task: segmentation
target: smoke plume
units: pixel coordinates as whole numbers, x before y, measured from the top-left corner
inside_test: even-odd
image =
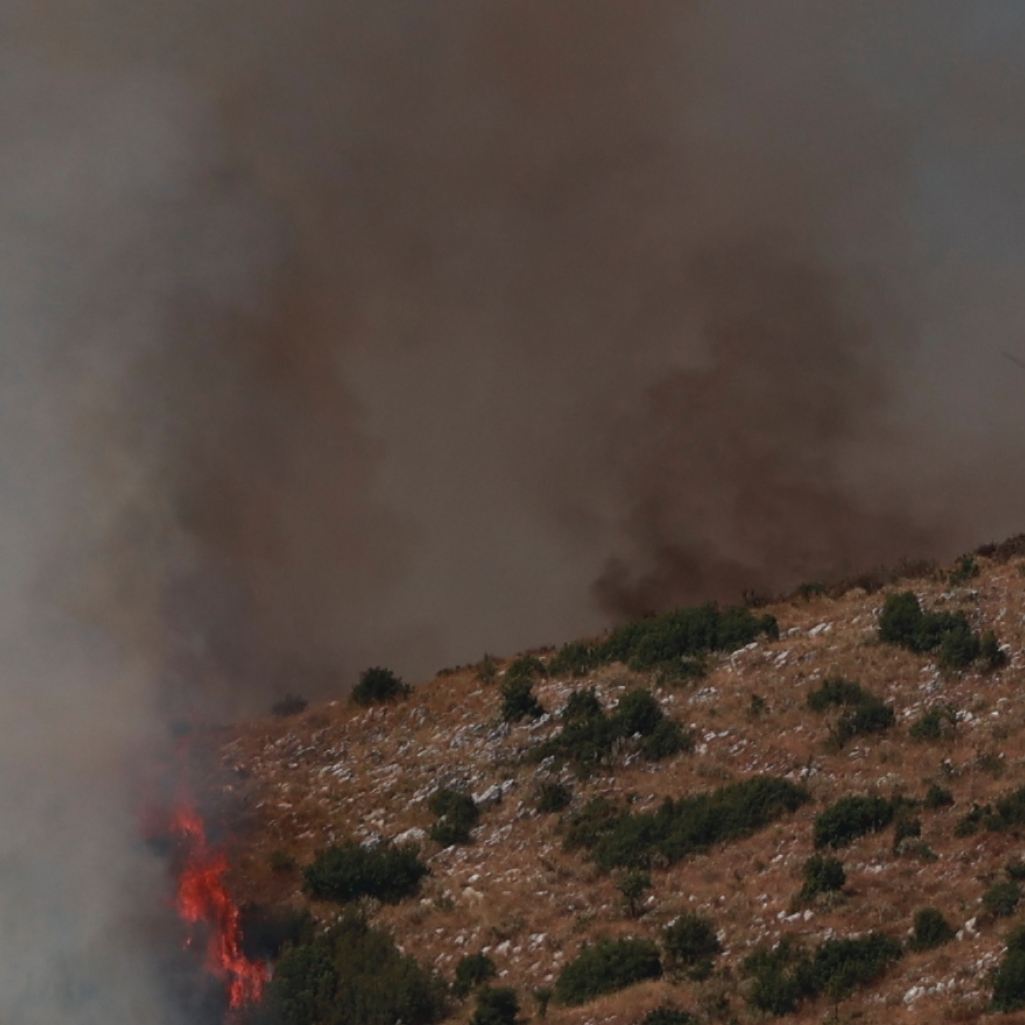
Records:
[[[416,678],[441,665],[592,632],[623,616],[684,601],[772,592],[905,556],[942,556],[1018,529],[1024,381],[999,351],[1021,352],[1022,145],[1024,19],[1014,3],[892,2],[689,0],[454,0],[443,5],[393,0],[132,0],[13,0],[0,16],[2,390],[0,632],[4,640],[0,871],[0,1017],[7,1023],[176,1021],[139,934],[139,909],[160,905],[160,865],[135,845],[130,774],[176,717],[264,710],[273,694],[341,694],[364,666],[381,662]]]

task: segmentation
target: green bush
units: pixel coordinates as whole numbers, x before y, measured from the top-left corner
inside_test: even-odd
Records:
[[[936,784],[931,784],[928,789],[924,801],[925,808],[929,810],[936,810],[951,806],[955,803],[953,794],[949,789]]]
[[[547,676],[547,671],[544,662],[538,657],[531,655],[525,655],[519,657],[511,663],[506,673],[506,681],[520,681],[524,680],[532,682],[541,677]]]
[[[652,735],[664,718],[664,714],[658,701],[650,691],[645,689],[635,689],[624,694],[616,708],[613,717],[622,736],[638,735],[646,737]]]
[[[888,594],[880,617],[879,636],[882,641],[900,646],[917,653],[938,652],[941,665],[954,669],[965,668],[982,656],[981,640],[972,630],[964,614],[944,612],[923,613],[918,597],[911,591]],[[992,653],[992,642],[987,649]]]
[[[497,677],[498,665],[497,660],[489,654],[485,654],[475,667],[475,677],[478,682],[487,685],[493,684]]]
[[[620,810],[606,801],[592,801],[571,819],[567,835],[567,845],[587,847],[596,863],[604,870],[620,867],[648,867],[656,854],[669,863],[674,863],[687,855],[704,851],[719,843],[741,839],[801,807],[810,799],[806,790],[783,779],[769,776],[759,776],[729,784],[714,791],[673,800],[667,798],[656,811],[635,813]]]
[[[541,814],[557,813],[568,807],[572,799],[572,791],[559,781],[544,781],[539,788],[536,809]]]
[[[525,718],[538,718],[544,714],[544,709],[533,692],[532,678],[519,677],[514,678],[507,676],[501,687],[502,704],[500,714],[503,721],[508,722],[517,722]]]
[[[815,854],[806,861],[803,867],[804,883],[799,895],[801,900],[809,900],[822,893],[840,891],[846,883],[846,875],[842,863],[835,857],[819,854]]]
[[[993,994],[991,1006],[994,1011],[1009,1012],[1025,1008],[1025,950],[1009,950],[1005,953],[1004,958],[993,974]]]
[[[358,683],[351,695],[351,700],[354,704],[364,707],[377,704],[391,703],[409,695],[413,689],[392,671],[382,667],[371,667],[362,673]]]
[[[914,919],[913,934],[909,942],[909,947],[914,951],[919,952],[934,949],[947,943],[954,939],[956,932],[944,916],[938,909],[931,907],[926,907],[917,912]]]
[[[661,978],[662,967],[657,946],[648,939],[602,940],[592,946],[584,946],[576,958],[563,969],[555,983],[555,996],[562,1003],[568,1005],[580,1005],[604,994],[621,990],[644,980]]]
[[[814,844],[816,848],[829,847],[838,848],[846,847],[860,837],[884,828],[892,822],[895,814],[894,802],[878,797],[849,796],[840,799],[817,816],[814,825]]]
[[[898,942],[881,934],[871,933],[859,938],[836,938],[825,941],[811,954],[793,938],[786,938],[774,947],[757,951],[743,961],[742,972],[753,980],[749,998],[751,1003],[759,1009],[778,1016],[795,1013],[802,1002],[825,993],[835,1000],[843,999],[858,987],[875,982],[903,953]]]
[[[810,710],[821,713],[837,707],[853,707],[878,700],[871,692],[864,690],[858,682],[839,676],[832,676],[823,680],[819,687],[809,693],[806,702]]]
[[[661,1005],[648,1013],[642,1020],[641,1025],[698,1025],[698,1019],[692,1013],[666,1005]]]
[[[496,976],[497,972],[496,966],[490,957],[483,953],[477,953],[463,956],[456,965],[455,980],[452,988],[455,995],[461,998],[465,997],[472,991]]]
[[[363,917],[349,913],[325,935],[287,949],[276,966],[267,1001],[277,1021],[285,1025],[411,1025],[432,1025],[446,1016],[445,983],[411,957],[401,954],[389,934],[369,927]]]
[[[714,924],[711,919],[696,913],[684,913],[663,930],[663,943],[669,961],[675,965],[694,967],[704,963],[709,963],[722,952],[723,948],[718,939]]]
[[[641,907],[640,902],[645,892],[652,888],[652,881],[649,873],[639,870],[631,870],[624,875],[617,881],[617,887],[627,903],[629,912],[632,917],[638,917]]]
[[[720,610],[714,603],[700,606],[680,608],[661,615],[628,624],[612,632],[594,651],[595,658],[601,663],[624,662],[637,671],[652,670],[669,664],[690,662],[708,652],[736,650],[763,634],[774,640],[779,636],[778,624],[772,615],[756,616],[748,608],[739,606]]]
[[[429,810],[439,817],[430,830],[430,838],[444,847],[470,843],[472,838],[471,831],[478,824],[480,813],[478,807],[469,795],[449,788],[441,788],[433,793],[428,803]]]
[[[239,930],[242,936],[241,949],[250,960],[271,961],[277,959],[284,948],[300,943],[312,935],[313,920],[308,910],[274,909],[250,903],[239,908]]]
[[[375,847],[365,847],[353,841],[318,850],[312,864],[304,869],[304,890],[311,898],[343,902],[370,895],[387,903],[395,903],[415,893],[422,878],[429,873],[427,866],[421,861],[417,847],[382,844]]]
[[[907,844],[903,848],[904,841],[921,838],[922,824],[919,818],[905,812],[896,816],[894,827],[894,832],[892,848],[894,854],[907,853]]]
[[[477,1008],[470,1020],[470,1025],[516,1025],[520,1008],[515,989],[508,987],[496,987],[484,986],[477,992]]]
[[[911,727],[909,732],[912,739],[921,742],[937,741],[943,739],[950,739],[953,735],[957,720],[957,712],[951,705],[945,706],[934,706],[923,713]]]
[[[1017,882],[1009,879],[994,884],[987,889],[983,895],[982,902],[986,911],[994,917],[1009,917],[1013,915],[1021,901],[1023,893],[1021,885]]]
[[[980,805],[973,803],[971,810],[960,818],[955,826],[954,835],[961,838],[973,835],[983,826],[989,824],[994,818],[992,806],[988,804]]]
[[[810,709],[817,712],[824,712],[834,708],[840,708],[844,710],[830,729],[831,744],[840,749],[855,736],[882,732],[892,726],[895,720],[894,711],[875,695],[861,687],[860,683],[838,676],[833,676],[825,679],[820,686],[808,694],[807,703]]]
[[[533,757],[537,759],[552,757],[561,762],[569,762],[581,776],[611,762],[618,745],[632,745],[644,758],[658,760],[693,748],[692,740],[677,723],[666,718],[657,699],[646,689],[636,689],[625,694],[612,715],[606,714],[593,688],[572,692],[561,714],[563,724],[560,732],[538,748]]]
[[[600,660],[593,644],[583,641],[576,641],[565,644],[549,662],[548,671],[553,676],[564,676],[568,675],[576,677],[583,676],[590,672],[600,664]]]
[[[948,582],[953,586],[959,586],[978,576],[979,570],[977,559],[971,554],[964,554],[958,558],[954,568],[948,576]]]
[[[994,671],[1007,665],[1009,660],[1006,652],[1002,650],[999,641],[994,632],[988,631],[981,635],[979,647],[979,658],[987,671]]]
[[[677,721],[663,718],[650,735],[643,738],[639,745],[640,755],[650,761],[660,761],[679,753],[691,753],[695,747],[692,735],[681,727]]]

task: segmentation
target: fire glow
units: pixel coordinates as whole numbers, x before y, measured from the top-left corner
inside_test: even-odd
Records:
[[[181,801],[175,811],[171,829],[182,842],[183,863],[178,876],[176,905],[180,916],[193,930],[192,943],[198,931],[206,936],[207,969],[225,985],[231,1010],[236,1010],[261,1000],[269,974],[266,964],[249,960],[241,949],[240,915],[223,882],[228,863],[223,851],[209,846],[202,818],[189,801]]]

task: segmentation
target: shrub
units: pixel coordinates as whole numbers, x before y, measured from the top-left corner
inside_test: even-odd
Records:
[[[858,682],[839,676],[832,676],[823,680],[819,687],[809,693],[806,702],[809,709],[816,712],[823,712],[835,707],[851,707],[878,700],[874,695],[863,689]]]
[[[663,931],[663,942],[668,959],[674,964],[692,967],[711,961],[722,952],[723,948],[718,939],[714,924],[711,919],[696,913],[684,913]]]
[[[892,709],[876,699],[845,711],[831,728],[830,737],[833,744],[839,749],[856,736],[872,734],[885,731],[895,723],[895,715]]]
[[[515,989],[508,987],[496,987],[484,986],[477,992],[477,1006],[469,1025],[516,1025],[520,1009]]]
[[[417,847],[382,844],[375,847],[365,847],[352,841],[318,850],[312,864],[304,869],[304,890],[311,898],[344,902],[366,895],[377,898],[387,903],[395,903],[416,892],[420,881],[429,871],[426,865],[421,861]]]
[[[533,681],[540,677],[546,676],[547,672],[544,664],[538,657],[530,655],[524,655],[513,661],[506,672],[506,681]]]
[[[430,830],[430,838],[444,847],[469,843],[471,839],[471,832],[479,820],[479,809],[470,795],[448,788],[441,788],[433,793],[428,803],[429,810],[439,818]]]
[[[308,910],[272,909],[254,904],[247,904],[240,907],[238,923],[242,938],[241,949],[250,960],[276,960],[284,948],[298,943],[312,935],[313,920]]]
[[[901,947],[895,940],[878,933],[872,933],[858,938],[836,938],[825,941],[811,955],[794,939],[786,938],[773,948],[757,951],[744,960],[742,971],[754,980],[749,999],[754,1006],[775,1015],[793,1014],[803,1001],[825,993],[836,1001],[848,995],[856,988],[876,981],[890,965],[901,957]]]
[[[895,811],[894,803],[879,797],[848,796],[840,799],[817,816],[814,825],[814,843],[816,848],[828,847],[839,848],[849,846],[855,839],[888,826],[894,817]]]
[[[957,720],[957,712],[951,705],[945,706],[934,706],[923,713],[911,727],[909,732],[912,739],[921,742],[937,741],[943,739],[950,739],[953,735]]]
[[[937,810],[941,808],[952,806],[955,802],[952,792],[948,789],[937,784],[931,784],[928,789],[924,801],[925,808],[929,810]]]
[[[893,725],[895,718],[892,708],[886,705],[875,695],[863,689],[859,683],[839,676],[826,678],[817,689],[809,693],[807,700],[808,707],[814,711],[823,712],[833,708],[845,709],[829,732],[834,747],[841,748],[855,736],[881,732]]]
[[[842,864],[837,858],[827,855],[815,854],[805,862],[803,869],[804,883],[799,895],[801,900],[809,900],[822,893],[840,891],[846,883],[846,875]]]
[[[650,691],[645,689],[635,689],[624,694],[614,712],[613,719],[621,735],[626,736],[638,735],[646,737],[652,735],[665,717],[658,701]]]
[[[441,1020],[446,1012],[444,981],[420,965],[414,958],[402,954],[386,932],[370,928],[361,916],[349,913],[325,935],[286,950],[277,965],[267,998],[274,1017],[284,1025],[398,1025],[430,1025]]]
[[[993,812],[990,804],[980,805],[973,803],[971,810],[959,819],[955,827],[954,836],[961,838],[973,835],[984,825],[988,824],[993,818]]]
[[[646,871],[634,870],[625,874],[617,883],[617,887],[627,903],[629,912],[632,917],[637,917],[640,912],[640,901],[646,891],[652,889],[652,881],[650,876]]]
[[[1025,951],[1017,950],[1008,950],[992,977],[993,985],[993,995],[991,1003],[993,1010],[1007,1012],[1019,1010],[1025,1007]]]
[[[892,849],[894,854],[908,853],[905,841],[914,840],[921,837],[922,827],[920,819],[914,816],[904,813],[896,816]]]
[[[532,680],[524,677],[514,678],[507,677],[501,688],[502,703],[500,715],[504,722],[517,722],[525,718],[538,718],[544,714],[544,709],[534,694]]]
[[[540,746],[533,757],[540,758],[553,757],[561,761],[571,763],[579,774],[585,774],[611,760],[618,742],[630,745],[639,734],[640,739],[635,748],[648,760],[658,760],[692,748],[692,741],[677,723],[666,718],[656,698],[646,689],[636,689],[625,694],[612,715],[606,715],[593,688],[572,691],[562,714],[563,726],[559,734]]]
[[[453,992],[460,998],[464,997],[472,991],[496,976],[497,972],[494,962],[484,952],[463,956],[457,964]]]
[[[715,604],[681,608],[660,615],[628,624],[612,632],[594,651],[596,659],[603,663],[619,661],[638,671],[647,671],[674,663],[692,662],[705,653],[720,650],[736,650],[763,634],[772,639],[779,638],[778,624],[773,616],[755,616],[748,608],[737,606],[720,611]]]
[[[284,873],[294,871],[297,867],[297,863],[294,857],[286,851],[281,849],[274,849],[268,856],[268,862],[271,869],[274,873]]]
[[[486,653],[475,667],[475,676],[477,681],[483,684],[488,685],[493,684],[497,676],[498,663],[494,657]]]
[[[1008,665],[1008,657],[1006,653],[1001,647],[999,641],[994,632],[988,631],[980,635],[979,658],[986,670],[991,672]]]
[[[552,676],[561,676],[568,675],[576,677],[584,676],[600,664],[600,660],[594,646],[584,641],[576,641],[565,644],[550,661],[548,666],[549,672]]]
[[[558,781],[545,781],[540,786],[535,810],[542,814],[556,813],[568,807],[572,799],[572,793],[568,787]]]
[[[1014,914],[1022,898],[1022,888],[1019,883],[1013,880],[1008,880],[992,884],[983,895],[982,902],[986,911],[995,917],[1009,917]]]
[[[880,617],[879,636],[882,641],[900,646],[917,653],[927,653],[938,651],[941,665],[948,668],[965,668],[981,656],[982,650],[980,638],[973,633],[966,617],[961,613],[923,613],[918,597],[912,591],[888,594]]]
[[[308,705],[308,701],[302,697],[291,693],[285,695],[273,703],[271,707],[272,714],[278,717],[290,717],[301,713],[307,709]]]
[[[954,568],[948,576],[948,582],[953,586],[959,586],[979,575],[979,565],[973,554],[964,554],[958,558]]]
[[[931,907],[920,909],[915,915],[913,929],[913,934],[909,942],[910,949],[917,952],[931,950],[950,942],[957,933],[944,916],[938,909]]]
[[[642,756],[649,761],[659,761],[682,752],[692,752],[694,748],[693,737],[674,720],[663,718],[652,733],[641,740],[639,750]]]
[[[667,799],[653,812],[622,812],[605,800],[592,801],[571,821],[566,845],[588,847],[597,865],[605,870],[617,867],[648,867],[654,854],[672,864],[687,855],[704,851],[718,843],[741,839],[800,807],[810,799],[806,790],[783,779],[769,776],[758,776],[708,792],[675,800]]]
[[[698,1025],[698,1020],[692,1013],[666,1005],[661,1005],[648,1013],[642,1021],[641,1025]]]
[[[662,967],[657,946],[648,939],[621,939],[617,940],[600,940],[595,946],[584,946],[576,958],[563,969],[555,983],[555,996],[562,1004],[579,1005],[604,994],[621,990],[638,982],[661,977]]]
[[[409,695],[413,689],[392,671],[382,667],[371,667],[362,673],[358,683],[351,695],[351,701],[357,705],[363,707],[378,704],[391,703]]]

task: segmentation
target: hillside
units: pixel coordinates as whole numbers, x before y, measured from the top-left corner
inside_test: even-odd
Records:
[[[451,980],[460,957],[484,951],[498,968],[496,984],[516,987],[524,1017],[538,1017],[533,990],[553,985],[584,944],[605,937],[661,938],[663,929],[686,911],[710,917],[724,947],[710,973],[683,969],[575,1007],[552,1001],[546,1017],[554,1025],[630,1025],[664,1003],[692,1012],[701,1020],[763,1021],[741,963],[758,948],[798,936],[813,950],[827,939],[879,932],[904,943],[919,909],[935,906],[957,930],[957,939],[928,952],[907,952],[876,981],[835,1002],[825,995],[807,997],[785,1021],[921,1022],[989,1016],[990,972],[1003,958],[1005,937],[1025,911],[1000,918],[981,902],[988,888],[1010,879],[1025,856],[1025,838],[1015,821],[1000,820],[998,800],[1025,784],[1025,698],[1019,685],[1025,657],[1025,546],[1016,540],[943,570],[929,569],[876,590],[813,588],[755,611],[778,620],[779,639],[763,635],[734,651],[710,654],[704,677],[672,685],[618,662],[594,667],[581,676],[539,673],[532,689],[548,714],[509,724],[500,720],[502,682],[513,661],[498,660],[496,679],[483,683],[475,666],[444,671],[398,702],[361,709],[343,699],[288,717],[273,716],[208,736],[217,753],[219,790],[236,814],[229,883],[240,901],[267,909],[310,908],[322,924],[340,916],[341,905],[304,897],[302,869],[323,846],[351,839],[417,841],[430,871],[415,896],[395,904],[369,903],[371,921],[391,931],[402,949]],[[632,914],[617,886],[623,872],[601,870],[584,848],[565,850],[566,825],[591,799],[606,796],[633,812],[655,811],[664,799],[706,792],[759,775],[774,776],[807,788],[811,800],[747,836],[672,860],[656,855],[650,866],[650,885]],[[628,740],[613,744],[611,762],[586,773],[530,756],[561,729],[560,713],[573,690],[591,687],[608,711],[629,690],[650,687],[666,713],[691,732],[693,750],[650,762]],[[941,668],[936,653],[917,653],[879,640],[879,617],[887,595],[911,589],[927,611],[964,613],[975,632],[995,631],[1008,659],[1002,667]],[[843,890],[797,901],[820,812],[847,795],[878,795],[908,836],[898,848],[893,823],[822,854],[840,858],[847,878]],[[840,739],[845,706],[812,711],[807,697],[835,675],[854,681],[894,710],[894,725]],[[442,848],[425,835],[435,820],[427,802],[440,786],[471,793],[482,812],[471,843]],[[539,786],[557,780],[573,792],[568,810],[544,814],[536,810]],[[975,804],[998,809],[975,832],[956,828]],[[911,728],[932,708],[935,738],[915,739]],[[475,1006],[472,999],[453,1004],[452,1018],[466,1021]],[[993,1020],[1021,1021],[1019,1011]],[[555,652],[537,652],[549,664]]]

